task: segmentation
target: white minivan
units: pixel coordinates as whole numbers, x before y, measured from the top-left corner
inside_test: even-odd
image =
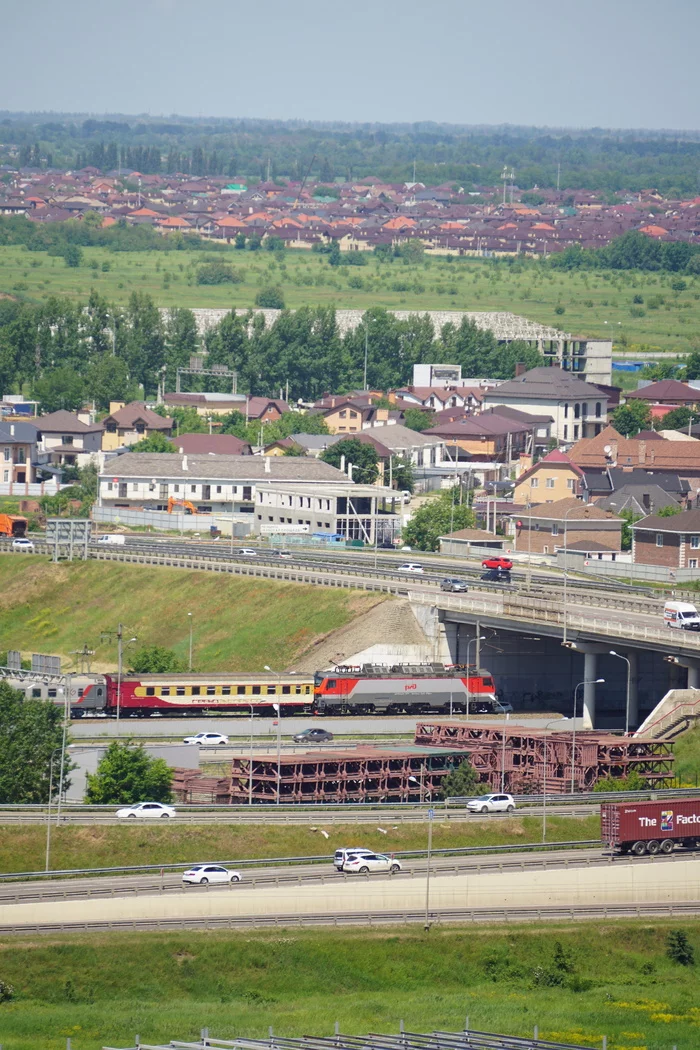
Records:
[[[98,538],[97,543],[101,545],[125,545],[125,536],[122,534],[104,534]]]
[[[700,631],[700,616],[694,604],[680,601],[667,601],[664,607],[664,622],[668,627],[695,631]]]

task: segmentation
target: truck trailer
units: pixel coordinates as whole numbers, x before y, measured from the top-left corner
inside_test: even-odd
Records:
[[[639,856],[646,854],[671,853],[676,845],[690,850],[700,846],[700,798],[690,799],[678,798],[655,801],[609,803],[601,805],[601,838],[614,852]]]

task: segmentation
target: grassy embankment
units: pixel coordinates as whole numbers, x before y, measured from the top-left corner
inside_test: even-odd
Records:
[[[497,928],[435,927],[428,933],[413,928],[326,931],[194,932],[163,934],[105,934],[10,938],[0,945],[0,977],[15,987],[16,1000],[0,1005],[0,1029],[7,1050],[63,1050],[70,1035],[73,1050],[99,1050],[103,1045],[131,1047],[135,1032],[150,1043],[195,1039],[204,1025],[218,1038],[267,1037],[270,1024],[278,1036],[332,1035],[335,1020],[344,1033],[398,1032],[401,1019],[408,1031],[461,1030],[468,1014],[471,1028],[529,1036],[538,1024],[540,1038],[600,1048],[605,1033],[611,1050],[696,1050],[700,1042],[700,1011],[697,994],[697,967],[674,964],[665,954],[667,933],[679,923],[642,922]],[[691,942],[700,950],[700,922],[682,922]]]
[[[330,856],[336,847],[360,838],[366,847],[384,851],[399,851],[426,848],[426,825],[421,823],[393,827],[389,813],[377,818],[377,824],[386,830],[385,835],[375,827],[353,822],[349,813],[346,824],[335,825],[319,816],[310,816],[306,826],[176,824],[164,826],[69,826],[54,829],[51,840],[51,866],[57,870],[120,866],[190,863],[207,860],[232,860],[294,856]],[[439,811],[434,826],[433,845],[435,849],[539,842],[541,838],[541,820],[535,816],[495,822],[440,822]],[[0,833],[0,872],[43,870],[46,828],[34,826],[5,826]],[[594,815],[581,819],[551,816],[547,822],[547,835],[550,842],[599,839],[600,819]],[[319,829],[327,830],[330,838],[324,839]]]
[[[700,322],[700,277],[684,277],[688,289],[676,293],[669,285],[675,275],[610,272],[570,273],[553,271],[536,263],[517,264],[513,270],[478,259],[433,257],[413,265],[380,263],[370,255],[368,266],[331,268],[326,257],[304,251],[286,251],[281,259],[271,252],[226,251],[222,257],[239,271],[245,280],[235,285],[204,286],[196,284],[196,268],[212,256],[197,252],[112,252],[99,248],[83,249],[83,264],[78,268],[67,268],[63,258],[3,245],[0,249],[0,293],[40,300],[58,294],[86,301],[92,287],[112,301],[125,303],[132,291],[150,293],[161,307],[252,307],[258,290],[265,285],[280,285],[288,307],[333,304],[340,308],[366,309],[372,306],[409,310],[508,310],[573,333],[621,338],[638,350],[644,345],[665,350],[686,350],[694,343]],[[102,272],[102,263],[109,263],[109,272]],[[632,300],[641,295],[642,304]]]
[[[283,670],[321,637],[341,627],[383,599],[378,595],[176,569],[95,562],[52,565],[45,558],[0,557],[0,651],[14,648],[62,655],[66,669],[72,665],[71,651],[81,649],[85,643],[96,652],[92,669],[116,667],[116,638],[102,642],[101,633],[114,630],[121,621],[130,635],[138,636],[138,646],[157,644],[173,648],[182,659],[188,658],[188,612],[193,611],[194,667],[201,671],[235,670],[255,672],[267,664]]]

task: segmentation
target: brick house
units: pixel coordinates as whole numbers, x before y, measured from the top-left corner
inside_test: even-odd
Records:
[[[542,504],[510,514],[510,519],[517,550],[552,555],[563,548],[584,549],[592,551],[621,552],[622,519],[573,497],[569,497],[550,504]]]
[[[663,566],[671,569],[682,568],[697,569],[700,565],[700,509],[693,509],[668,517],[657,515],[649,515],[633,525],[633,562],[641,564]]]
[[[102,451],[111,451],[118,448],[131,446],[157,432],[170,438],[174,425],[174,419],[160,415],[147,408],[140,402],[125,404],[121,402],[111,402],[110,413],[102,422],[103,428]]]

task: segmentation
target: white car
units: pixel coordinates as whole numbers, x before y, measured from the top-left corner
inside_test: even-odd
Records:
[[[13,539],[12,546],[12,550],[27,552],[34,552],[34,544],[31,540],[24,538],[18,538]]]
[[[340,848],[335,851],[334,860],[334,865],[338,871],[341,871],[347,858],[351,855],[372,855],[374,851],[366,848],[359,847],[355,848]]]
[[[186,737],[182,740],[186,744],[192,744],[202,746],[219,746],[228,745],[230,739],[226,735],[214,732],[201,732],[195,735]]]
[[[474,812],[484,814],[496,812],[506,812],[511,813],[516,809],[515,802],[512,796],[508,794],[496,794],[494,793],[481,796],[471,800],[467,804],[467,808],[470,812]]]
[[[422,565],[415,563],[403,563],[398,567],[398,571],[403,572],[419,573],[423,574],[424,570]]]
[[[147,819],[162,818],[171,818],[176,816],[176,810],[171,806],[156,802],[143,802],[119,809],[116,814],[117,818],[128,818],[132,819],[141,818]]]
[[[205,885],[211,883],[237,883],[241,881],[241,873],[230,870],[222,866],[213,864],[198,864],[192,866],[183,874],[182,879],[183,883]]]
[[[253,556],[258,556],[258,552],[254,549],[250,548],[239,548],[236,552],[238,555],[250,557]]]
[[[397,873],[402,870],[401,862],[385,855],[373,853],[350,854],[346,857],[342,870],[349,873],[366,874],[381,872]]]

